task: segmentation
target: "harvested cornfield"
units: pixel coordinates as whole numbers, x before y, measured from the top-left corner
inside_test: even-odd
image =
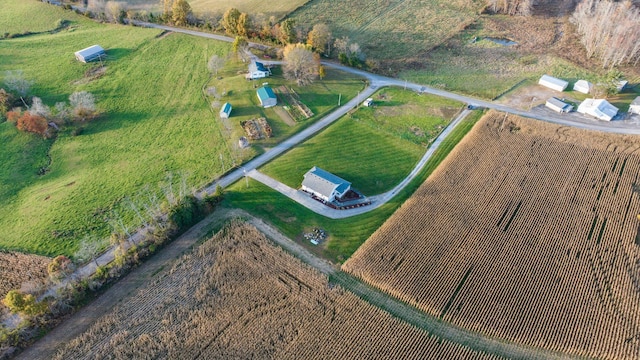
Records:
[[[352,359],[391,358],[414,359],[494,359],[491,355],[480,354],[450,342],[442,341],[389,315],[337,286],[329,285],[326,277],[269,243],[260,232],[247,224],[234,224],[183,258],[171,269],[157,275],[157,280],[147,285],[111,312],[98,320],[81,336],[62,346],[55,358],[109,358],[113,359],[152,358],[186,359],[199,358],[236,359]]]
[[[2,298],[11,290],[15,290],[20,289],[24,285],[30,284],[35,285],[43,283],[47,278],[47,267],[51,259],[47,257],[15,252],[0,252],[0,298]]]
[[[438,169],[419,189],[343,266],[344,270],[442,320],[489,336],[570,354],[608,359],[640,359],[640,244],[637,240],[640,208],[640,138],[592,132],[553,125],[493,112],[481,120]]]

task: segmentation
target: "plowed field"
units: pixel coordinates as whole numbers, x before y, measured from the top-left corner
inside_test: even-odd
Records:
[[[636,359],[640,357],[640,243],[638,239],[640,203],[640,138],[576,130],[493,112],[478,123],[475,127],[416,193],[343,265],[343,269],[371,284],[443,320],[486,335],[532,346],[579,355],[610,359]]]

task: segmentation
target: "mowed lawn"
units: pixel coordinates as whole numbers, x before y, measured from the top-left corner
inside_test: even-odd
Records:
[[[310,251],[334,261],[343,262],[375,231],[383,224],[386,220],[422,183],[444,159],[455,146],[473,126],[481,116],[482,112],[474,112],[467,117],[445,140],[416,178],[411,182],[389,202],[377,209],[369,213],[346,219],[334,220],[318,215],[272,189],[252,179],[248,179],[248,188],[245,181],[240,181],[226,189],[223,205],[229,207],[239,207],[254,215],[264,219],[275,226],[286,235],[307,247]],[[313,246],[303,238],[303,234],[317,227],[326,230],[329,236],[326,242],[319,246]]]
[[[326,69],[326,76],[322,79],[316,79],[312,84],[302,87],[296,85],[295,81],[287,80],[283,77],[280,66],[272,67],[272,76],[251,81],[246,80],[247,64],[231,56],[227,61],[225,67],[209,81],[207,87],[215,89],[219,99],[209,95],[210,102],[215,105],[216,114],[223,103],[229,102],[233,108],[230,118],[224,122],[229,129],[228,136],[231,141],[230,145],[239,154],[251,153],[249,150],[239,150],[236,145],[239,138],[246,135],[240,124],[241,122],[261,117],[266,118],[273,131],[272,138],[253,141],[251,142],[261,148],[272,146],[315,122],[338,107],[338,101],[347,102],[357,95],[364,87],[363,79],[355,75],[331,69]],[[299,96],[301,102],[305,104],[313,113],[312,117],[294,122],[293,118],[286,122],[279,113],[287,113],[281,106],[285,105],[280,95],[277,107],[267,108],[262,108],[256,93],[258,88],[264,84],[268,84],[277,93],[279,87],[284,86]]]
[[[146,186],[156,193],[168,174],[187,174],[189,186],[200,186],[210,181],[221,172],[219,153],[230,156],[225,142],[221,138],[219,125],[202,93],[202,87],[209,78],[206,66],[207,60],[214,52],[223,56],[229,51],[229,44],[175,34],[157,39],[160,31],[123,26],[98,24],[69,13],[73,29],[51,35],[45,34],[0,41],[0,83],[5,70],[22,69],[27,77],[35,82],[30,95],[40,96],[47,105],[66,100],[72,92],[85,90],[94,94],[103,116],[85,125],[84,133],[72,137],[70,129],[62,131],[52,146],[50,171],[44,176],[37,176],[38,168],[47,164],[46,151],[51,141],[18,132],[10,123],[0,123],[0,157],[3,165],[0,171],[0,248],[50,255],[64,254],[73,255],[81,238],[89,234],[106,237],[112,230],[108,222],[118,215],[132,226],[137,224],[127,198],[137,201],[139,190]],[[90,81],[83,80],[85,72],[94,65],[78,63],[73,56],[74,51],[93,44],[99,44],[106,48],[109,58],[106,72],[101,78]],[[26,25],[44,11],[39,11],[21,19]],[[36,3],[38,8],[56,9],[41,3]]]
[[[384,88],[374,96],[374,107],[361,107],[338,121],[320,134],[303,143],[259,170],[294,188],[299,188],[304,174],[313,166],[318,166],[351,182],[355,188],[367,195],[373,195],[387,191],[399,183],[411,170],[426,151],[426,147],[452,119],[461,108],[462,104],[450,100],[428,95],[419,95],[413,92],[395,88]]]

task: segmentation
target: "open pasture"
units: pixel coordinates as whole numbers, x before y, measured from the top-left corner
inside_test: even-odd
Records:
[[[252,0],[190,0],[188,2],[196,15],[209,14],[217,14],[221,15],[230,8],[237,8],[238,10],[252,15],[263,14],[268,18],[273,15],[276,19],[280,19],[309,1],[307,0],[282,0],[269,2]],[[157,0],[124,0],[128,7],[132,9],[150,11],[154,13],[162,13],[162,2]]]
[[[96,320],[84,334],[59,347],[55,359],[80,358],[194,358],[353,359],[388,358],[417,359],[497,359],[490,355],[479,353],[447,341],[443,341],[392,316],[339,287],[328,283],[327,278],[267,241],[264,235],[250,225],[237,223],[224,229],[191,253],[182,257],[171,268],[156,275],[155,281],[144,286],[107,314]]]
[[[639,213],[640,143],[636,137],[584,131],[491,112],[471,132],[423,185],[343,266],[344,270],[444,321],[497,338],[574,355],[611,359],[637,359],[640,354],[640,266]]]
[[[263,167],[261,171],[294,188],[299,188],[304,175],[312,166],[318,166],[351,182],[355,188],[370,196],[390,190],[408,174],[424,154],[429,144],[450,122],[462,107],[461,103],[429,95],[422,95],[396,88],[385,88],[374,95],[374,107],[361,107],[344,117],[321,133]]]
[[[74,21],[81,17],[72,12],[65,11],[61,8],[56,6],[47,6],[37,1],[23,1],[3,0],[0,4],[2,11],[0,11],[0,36],[7,34],[14,34],[35,33],[53,30],[57,28],[60,20]]]
[[[0,142],[3,164],[0,174],[0,226],[3,230],[0,239],[1,248],[53,256],[58,254],[73,255],[80,240],[86,235],[107,236],[113,229],[108,222],[119,217],[132,229],[140,223],[129,204],[145,186],[159,193],[159,184],[166,181],[168,171],[178,177],[184,172],[189,186],[200,186],[212,180],[221,170],[220,152],[226,163],[230,163],[230,151],[221,134],[217,118],[202,93],[202,86],[208,81],[207,60],[214,52],[224,57],[230,49],[230,44],[176,34],[159,38],[160,31],[126,26],[100,24],[75,16],[69,29],[53,34],[41,34],[0,41],[0,83],[5,70],[22,69],[27,78],[35,82],[29,94],[42,98],[45,104],[52,106],[57,102],[64,101],[75,91],[89,91],[95,95],[98,108],[104,115],[88,124],[78,124],[84,128],[82,135],[74,136],[69,128],[60,132],[55,142],[20,133],[9,123],[0,124],[3,139],[10,140]],[[80,63],[74,59],[73,51],[97,43],[107,49],[106,72],[99,79],[86,79],[86,72],[98,65]],[[58,11],[57,7],[33,2],[41,10],[21,19],[26,24],[47,10]],[[48,169],[45,175],[36,175],[41,167]]]

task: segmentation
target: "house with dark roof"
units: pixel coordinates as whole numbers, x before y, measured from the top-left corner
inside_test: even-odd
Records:
[[[305,174],[302,184],[302,190],[311,194],[327,202],[331,202],[344,196],[351,188],[351,183],[335,175],[315,166]]]
[[[263,65],[265,64],[255,61],[252,61],[249,65],[248,69],[249,71],[247,75],[247,79],[251,80],[255,79],[264,78],[271,75],[271,71],[267,68]]]
[[[93,61],[98,59],[102,59],[102,57],[106,56],[106,52],[100,45],[94,45],[78,51],[74,53],[77,60],[85,63]]]
[[[266,108],[271,107],[277,105],[277,98],[275,94],[271,88],[267,86],[263,86],[257,90],[257,95],[260,102],[263,107]]]
[[[228,119],[232,110],[232,108],[231,104],[227,102],[228,103],[224,103],[220,110],[219,116],[223,119]]]

